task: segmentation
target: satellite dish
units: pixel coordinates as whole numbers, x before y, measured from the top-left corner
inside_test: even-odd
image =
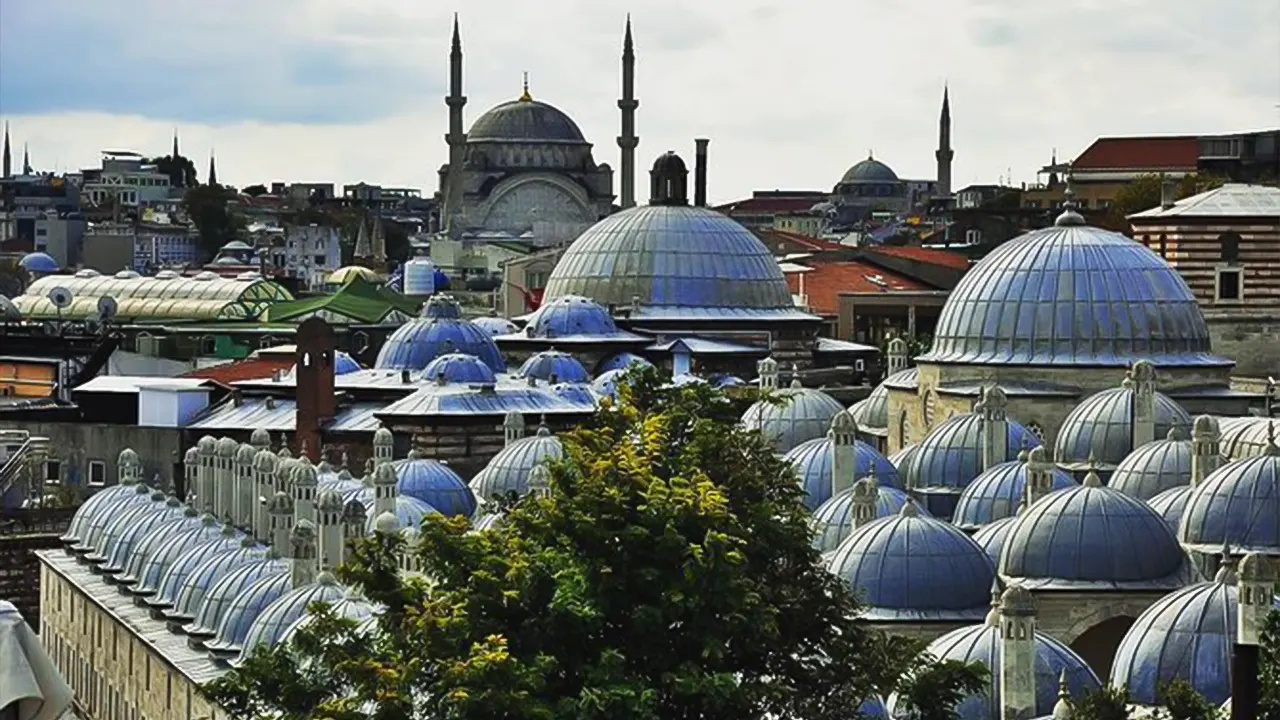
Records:
[[[106,323],[111,321],[115,316],[117,312],[117,303],[113,297],[107,296],[102,296],[97,303],[99,322]]]
[[[67,308],[73,302],[73,296],[70,290],[61,286],[57,286],[50,290],[47,296],[50,301],[60,310]]]

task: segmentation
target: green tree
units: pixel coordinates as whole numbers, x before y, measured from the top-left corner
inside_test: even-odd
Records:
[[[1074,702],[1075,710],[1072,720],[1129,720],[1128,708],[1129,698],[1126,688],[1118,688],[1111,685],[1107,685],[1099,689],[1088,692]]]
[[[1280,611],[1273,610],[1267,617],[1263,630],[1259,654],[1259,677],[1260,683],[1259,720],[1280,720]]]
[[[154,164],[159,172],[167,174],[173,187],[192,188],[197,186],[197,172],[193,162],[184,156],[179,155],[175,158],[172,154],[148,159],[144,162]]]
[[[1208,701],[1188,682],[1182,679],[1176,679],[1160,687],[1157,700],[1163,708],[1160,717],[1167,720],[1216,720],[1219,716],[1218,707]]]
[[[268,190],[265,185],[259,184],[255,184],[246,187],[242,190],[243,194],[255,197],[268,194]]]
[[[698,718],[844,720],[872,693],[890,691],[905,671],[918,667],[916,643],[888,639],[855,619],[859,606],[848,587],[820,567],[795,476],[756,433],[739,428],[738,414],[721,394],[704,386],[665,389],[654,371],[635,372],[617,404],[607,404],[588,426],[564,435],[565,459],[553,467],[547,488],[505,506],[503,520],[485,532],[470,532],[466,518],[429,517],[411,551],[395,533],[355,542],[352,559],[338,574],[385,608],[372,635],[360,638],[349,621],[332,618],[324,608],[289,648],[260,649],[247,664],[210,684],[205,691],[237,717],[401,719],[677,720]],[[399,552],[415,552],[430,580],[399,576]]]
[[[199,243],[205,259],[211,258],[226,243],[239,237],[248,225],[242,215],[233,212],[227,204],[236,197],[234,189],[221,186],[200,185],[186,189],[183,199],[184,209],[199,234]]]
[[[1126,216],[1159,206],[1162,200],[1162,176],[1155,174],[1144,174],[1135,178],[1128,184],[1117,191],[1110,206],[1110,215],[1112,220],[1127,227]],[[1206,174],[1191,173],[1184,176],[1174,185],[1174,197],[1178,200],[1222,186],[1225,182],[1224,178]]]
[[[916,655],[915,667],[903,675],[897,686],[898,698],[895,709],[911,720],[954,720],[959,717],[956,708],[966,697],[987,691],[990,678],[989,671],[985,666],[975,663],[968,664],[953,660],[937,661],[926,653]]]

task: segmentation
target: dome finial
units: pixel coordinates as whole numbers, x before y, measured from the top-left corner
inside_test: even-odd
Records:
[[[914,498],[909,497],[900,509],[899,514],[901,517],[910,518],[918,517],[919,513],[918,509],[916,506]]]
[[[1092,451],[1089,456],[1087,472],[1083,482],[1084,487],[1101,487],[1102,483],[1098,471],[1098,463],[1095,456]]]
[[[1066,669],[1061,669],[1058,686],[1058,700],[1054,707],[1052,715],[1052,720],[1072,720],[1074,717],[1074,707],[1071,699],[1067,680]]]
[[[1081,214],[1077,211],[1077,204],[1075,200],[1075,192],[1072,186],[1073,177],[1069,168],[1063,195],[1064,199],[1062,204],[1063,208],[1063,212],[1056,218],[1055,225],[1060,227],[1065,226],[1080,226],[1085,224],[1085,220]]]
[[[1232,558],[1230,545],[1228,542],[1224,542],[1219,559],[1219,566],[1214,578],[1214,582],[1220,584],[1234,584],[1235,580],[1234,565]]]
[[[533,99],[529,91],[529,74],[526,70],[523,74],[523,78],[522,93],[519,98],[519,101],[524,102],[529,102]]]

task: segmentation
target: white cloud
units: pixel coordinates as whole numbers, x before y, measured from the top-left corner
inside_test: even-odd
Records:
[[[1028,181],[1054,148],[1071,157],[1099,135],[1229,131],[1278,125],[1280,31],[1280,4],[1227,0],[1209,5],[1183,0],[1122,0],[1046,3],[1021,0],[907,0],[896,2],[817,0],[644,0],[625,4],[616,0],[473,0],[462,7],[468,124],[486,108],[518,95],[521,71],[530,71],[533,95],[570,113],[595,145],[596,159],[617,166],[620,31],[626,11],[632,13],[638,58],[639,188],[652,158],[669,148],[691,155],[693,136],[711,136],[710,196],[725,201],[767,187],[827,189],[870,149],[905,177],[933,177],[939,95],[945,79],[951,86],[956,183],[989,182],[1011,170],[1015,179]],[[285,0],[182,4],[136,0],[137,12],[93,15],[96,32],[122,32],[145,49],[72,52],[81,70],[96,69],[96,81],[137,93],[132,64],[145,60],[152,72],[191,73],[190,93],[216,99],[231,121],[204,124],[184,119],[185,96],[147,103],[146,117],[57,111],[18,115],[5,107],[35,107],[5,88],[23,71],[9,55],[0,70],[0,110],[12,123],[15,143],[29,142],[37,165],[90,166],[104,147],[166,153],[174,125],[203,173],[209,148],[216,148],[220,180],[240,185],[277,180],[382,183],[436,190],[436,171],[445,158],[447,51],[451,9],[411,0]],[[311,62],[317,70],[305,94],[294,87]],[[301,122],[318,117],[330,122],[287,124],[275,120],[296,111]],[[8,40],[18,22],[0,22],[0,47]]]

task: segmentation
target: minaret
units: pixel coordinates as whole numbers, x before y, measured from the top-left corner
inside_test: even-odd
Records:
[[[1126,378],[1126,385],[1132,388],[1132,442],[1131,449],[1136,449],[1155,440],[1156,406],[1156,377],[1154,365],[1146,360],[1138,360],[1132,365]]]
[[[304,455],[299,461],[292,474],[292,495],[294,503],[295,519],[295,525],[299,522],[305,520],[312,523],[317,522],[316,498],[318,483],[316,469]]]
[[[887,354],[888,365],[887,372],[890,375],[908,368],[908,347],[906,341],[898,336],[890,339],[888,343]]]
[[[1191,482],[1192,486],[1197,485],[1218,468],[1222,461],[1220,443],[1221,437],[1219,424],[1216,418],[1206,415],[1201,415],[1196,418],[1193,425],[1192,439]]]
[[[375,264],[378,271],[385,271],[386,252],[385,238],[382,223],[380,218],[375,216],[372,220],[371,236],[370,241],[371,258]]]
[[[171,158],[175,160],[180,157],[178,136],[178,132],[175,127],[173,135]]]
[[[0,178],[8,179],[11,175],[11,150],[9,132],[9,125],[6,120],[4,131],[2,157],[0,157]]]
[[[189,503],[201,492],[200,484],[201,468],[200,454],[196,447],[191,447],[185,452],[183,461],[184,481],[184,494]]]
[[[342,561],[345,529],[344,524],[344,514],[345,506],[339,493],[331,487],[319,493],[317,505],[319,532],[319,570],[333,572]]]
[[[257,452],[254,461],[254,489],[252,511],[252,529],[251,536],[264,543],[269,539],[270,528],[267,507],[274,494],[274,488],[273,484],[277,460],[277,456],[265,447]]]
[[[34,174],[29,159],[29,150],[25,142],[24,144],[23,161],[23,175],[30,175]]]
[[[939,126],[939,144],[935,155],[937,162],[937,179],[935,193],[937,198],[944,199],[950,198],[952,191],[951,187],[952,161],[954,154],[951,145],[951,121],[949,103],[949,88],[945,86]]]
[[[317,547],[316,527],[310,520],[298,520],[290,532],[289,539],[291,550],[290,575],[292,588],[298,588],[314,583],[316,575]]]
[[[289,548],[289,538],[293,525],[293,502],[285,492],[276,492],[268,502],[268,510],[270,526],[271,546],[282,554]]]
[[[441,226],[445,233],[451,233],[460,229],[455,227],[455,217],[460,209],[461,193],[460,185],[466,138],[463,126],[463,109],[467,100],[463,93],[463,59],[458,18],[455,12],[449,62],[450,72],[450,90],[445,102],[449,110],[449,129],[445,139],[449,147],[449,163],[444,196],[445,206],[443,210]]]
[[[395,468],[389,463],[381,463],[375,469],[373,479],[375,500],[373,512],[375,519],[385,513],[395,514],[398,494],[398,478]]]
[[[856,437],[858,429],[851,412],[843,410],[832,418],[829,428],[832,458],[832,497],[853,485],[857,473],[856,460]]]
[[[235,460],[235,478],[233,494],[232,524],[238,528],[251,532],[254,515],[254,502],[257,496],[254,469],[257,451],[254,446],[248,443],[242,443],[238,448]]]
[[[875,520],[877,516],[878,486],[875,476],[866,476],[852,485],[850,514],[851,530],[855,530]]]
[[[211,151],[207,181],[207,185],[216,186],[219,184],[217,180],[215,161],[214,155]]]
[[[621,112],[621,134],[617,139],[621,154],[620,166],[621,184],[620,207],[626,209],[635,206],[635,153],[639,140],[635,133],[635,112],[639,104],[634,91],[634,78],[635,60],[630,17],[628,13],[626,23],[622,59],[622,98],[617,102]]]
[[[1034,600],[1030,592],[1018,585],[1013,585],[1002,593],[1000,610],[1001,622],[1001,653],[999,675],[1001,705],[1000,720],[1029,720],[1035,716],[1036,707],[1035,648],[1036,613]]]
[[[365,218],[361,217],[358,228],[353,250],[353,261],[365,260],[371,257],[372,253],[371,243],[369,238],[368,227]]]
[[[520,439],[524,437],[525,425],[524,418],[518,411],[512,410],[507,413],[504,419],[503,425],[504,433],[504,446],[508,446]]]
[[[197,444],[200,464],[199,466],[195,509],[199,512],[210,512],[213,508],[214,478],[217,441],[209,436],[205,436]]]
[[[391,463],[393,459],[394,438],[391,432],[385,427],[381,427],[375,432],[373,440],[374,452],[373,457],[375,468],[382,465]]]
[[[232,515],[236,500],[234,493],[235,489],[235,457],[240,445],[228,437],[223,437],[218,443],[215,477],[216,486],[214,498],[214,507],[212,514],[217,520],[224,520]]]
[[[757,366],[759,387],[762,391],[769,392],[776,391],[778,387],[779,374],[777,361],[770,357],[766,357],[758,362]]]
[[[991,386],[984,391],[980,405],[982,437],[982,470],[984,471],[1006,461],[1008,454],[1007,398],[1003,390],[996,386]]]
[[[1037,446],[1026,453],[1024,492],[1023,501],[1026,507],[1032,506],[1039,500],[1053,491],[1052,483],[1053,479],[1053,465],[1047,460],[1046,451],[1043,446]]]

